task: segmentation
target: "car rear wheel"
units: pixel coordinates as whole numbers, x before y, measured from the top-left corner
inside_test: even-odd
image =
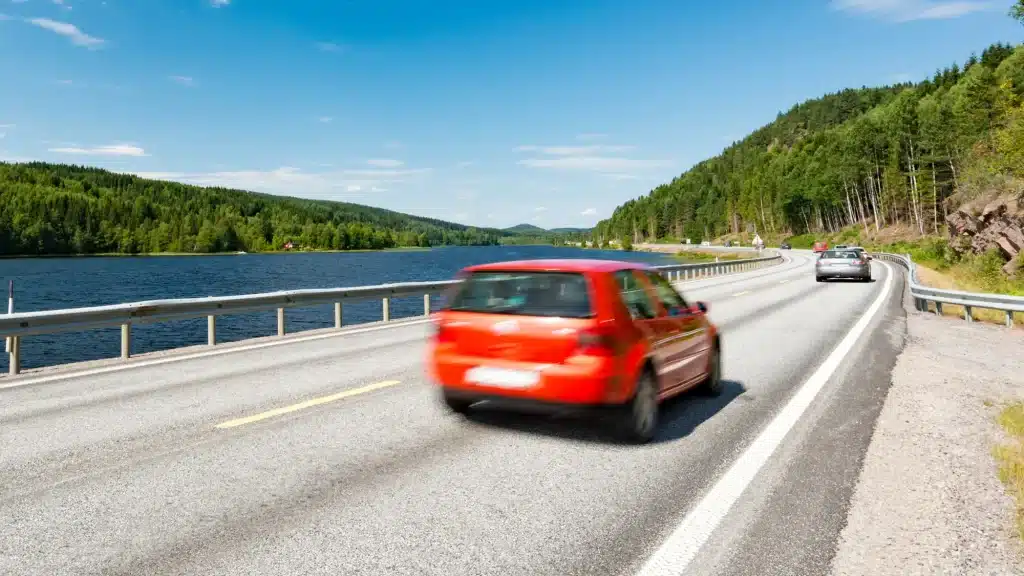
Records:
[[[823,277],[819,276],[817,276],[816,279],[817,282],[824,282],[825,280]]]
[[[473,402],[464,398],[455,397],[446,391],[442,391],[442,398],[444,403],[449,410],[457,414],[465,415],[469,410]]]
[[[722,369],[721,352],[719,344],[716,342],[712,348],[709,360],[709,367],[707,376],[698,389],[704,394],[710,396],[718,396],[722,391]]]
[[[621,407],[618,422],[620,430],[625,439],[634,443],[646,443],[653,439],[657,426],[659,411],[657,382],[653,374],[649,370],[644,370],[638,380],[635,393],[631,401]]]

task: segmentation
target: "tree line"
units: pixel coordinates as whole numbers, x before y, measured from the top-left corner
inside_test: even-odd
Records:
[[[348,250],[449,245],[497,245],[503,234],[498,230],[477,228],[350,203],[308,200],[219,188],[205,188],[173,182],[146,179],[89,167],[36,163],[0,163],[0,255],[27,255],[118,253],[126,254],[172,252],[205,253],[237,251],[258,252],[284,249],[289,244],[296,249]]]
[[[995,44],[963,63],[940,70],[926,81],[874,88],[850,89],[801,103],[730,147],[642,197],[625,203],[595,228],[595,239],[601,242],[617,239],[634,243],[663,238],[695,240],[748,231],[795,234],[833,232],[853,225],[877,229],[892,225],[905,225],[922,234],[939,232],[950,204],[983,190],[1009,189],[1024,173],[1024,46]],[[1014,15],[1024,19],[1024,0],[1018,0]]]

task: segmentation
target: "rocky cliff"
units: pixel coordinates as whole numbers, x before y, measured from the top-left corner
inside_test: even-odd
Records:
[[[964,205],[946,217],[950,238],[950,246],[959,253],[968,253],[980,254],[996,247],[1008,261],[1003,270],[1006,274],[1013,275],[1024,269],[1024,200],[1024,196],[1015,198],[1000,198],[981,205]]]

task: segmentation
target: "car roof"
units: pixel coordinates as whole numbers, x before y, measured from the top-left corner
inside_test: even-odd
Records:
[[[586,272],[612,272],[624,269],[638,269],[642,270],[651,269],[652,267],[644,263],[599,259],[538,259],[534,260],[525,260],[494,262],[466,267],[462,271],[469,272],[500,271],[556,271],[581,273]]]

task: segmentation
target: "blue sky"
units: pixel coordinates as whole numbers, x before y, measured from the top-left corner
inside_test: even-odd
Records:
[[[770,120],[794,103],[847,87],[920,79],[997,41],[1020,42],[1024,28],[1006,16],[1010,1],[844,0],[739,1],[627,0],[0,0],[0,157],[77,163],[195,183],[360,203],[482,226],[508,226],[527,221],[543,227],[592,225],[624,201],[643,194]]]

